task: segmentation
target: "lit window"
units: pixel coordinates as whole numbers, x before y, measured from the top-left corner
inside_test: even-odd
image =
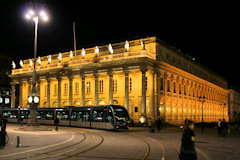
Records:
[[[103,80],[100,80],[99,83],[99,93],[103,93]]]
[[[54,84],[54,94],[56,97],[57,93],[57,84]]]
[[[89,93],[90,95],[90,89],[91,85],[89,80],[87,83],[87,91],[86,89],[88,95]]]
[[[130,78],[129,81],[129,90],[131,93],[132,89],[132,78]]]
[[[44,85],[44,95],[46,98],[47,94],[47,85]]]
[[[117,80],[115,80],[117,79],[113,80],[113,92],[116,93],[117,91]]]
[[[75,94],[79,94],[79,83],[77,81],[75,84]]]
[[[68,84],[66,82],[64,85],[64,95],[67,95],[68,93]]]

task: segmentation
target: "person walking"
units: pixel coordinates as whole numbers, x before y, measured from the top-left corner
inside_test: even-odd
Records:
[[[197,160],[197,155],[195,147],[195,138],[194,127],[194,123],[191,121],[189,121],[182,135],[182,141],[180,151],[179,159],[182,160]]]
[[[22,128],[23,126],[23,117],[21,115],[19,118],[21,126]]]
[[[0,120],[1,127],[0,136],[0,149],[4,147],[5,147],[6,141],[6,125],[7,121],[6,117],[3,116]]]
[[[55,130],[58,131],[59,119],[56,117],[54,121],[55,126],[56,126]]]
[[[228,124],[224,118],[222,122],[221,121],[221,126],[222,136],[225,137],[226,137],[229,127]]]
[[[220,118],[217,124],[217,129],[219,138],[222,134],[221,127],[221,122],[222,122]]]
[[[160,118],[159,116],[156,122],[158,131],[160,131],[162,126],[162,122]]]
[[[151,118],[149,118],[148,121],[149,132],[153,132],[153,128],[151,127],[153,127],[153,123]]]

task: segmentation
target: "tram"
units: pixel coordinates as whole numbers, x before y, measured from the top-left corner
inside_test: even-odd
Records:
[[[91,128],[99,129],[114,130],[128,129],[130,124],[129,115],[127,111],[123,106],[117,105],[108,105],[104,106],[84,107],[76,107],[70,106],[62,108],[37,108],[37,114],[38,122],[41,124],[54,125],[54,120],[57,116],[60,122],[59,125],[80,127]],[[8,122],[13,123],[19,123],[19,117],[23,117],[23,123],[27,123],[30,116],[30,112],[29,108],[4,108],[0,111],[4,116],[8,117]]]

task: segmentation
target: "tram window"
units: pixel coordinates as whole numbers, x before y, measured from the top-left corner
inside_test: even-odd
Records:
[[[47,120],[53,120],[53,112],[47,111],[41,111],[37,113],[37,115],[38,119]]]
[[[24,119],[29,119],[30,113],[29,111],[20,111],[20,116]]]
[[[89,117],[89,112],[83,112],[83,121],[89,121],[90,120]]]
[[[68,119],[69,113],[65,111],[58,111],[57,114],[57,118],[60,120],[68,120],[69,118]]]
[[[3,114],[5,116],[11,119],[16,119],[17,117],[17,111],[11,111],[13,112],[8,111],[4,111]]]
[[[113,121],[113,114],[111,110],[112,109],[108,109],[108,115],[106,119],[107,122],[109,122]]]
[[[93,111],[93,113],[92,120],[96,122],[104,122],[106,118],[106,108],[105,110],[95,111]]]
[[[135,112],[138,112],[138,107],[135,107]]]

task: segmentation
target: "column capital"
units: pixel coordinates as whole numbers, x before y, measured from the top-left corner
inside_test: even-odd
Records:
[[[107,73],[111,78],[113,75],[113,70],[112,69],[108,69]]]
[[[147,71],[148,70],[146,66],[140,66],[140,71],[145,74]]]
[[[83,79],[85,79],[85,73],[84,72],[80,72],[80,77]]]
[[[95,78],[98,78],[98,72],[96,71],[94,71],[93,74]]]

